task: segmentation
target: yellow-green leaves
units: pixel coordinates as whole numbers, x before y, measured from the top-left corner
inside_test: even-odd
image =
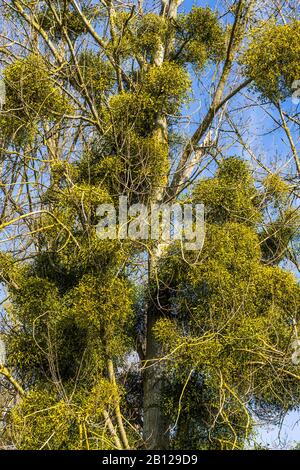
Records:
[[[152,66],[148,71],[143,78],[144,85],[143,87],[146,93],[148,93],[153,99],[158,112],[161,110],[167,113],[175,113],[180,105],[187,96],[189,89],[190,91],[191,81],[187,71],[181,66],[173,62],[165,62],[160,66]]]
[[[88,330],[97,332],[102,339],[104,352],[110,357],[117,357],[123,354],[128,346],[128,336],[133,318],[133,308],[132,304],[133,300],[130,284],[126,280],[109,278],[105,279],[98,276],[86,275],[81,280],[78,286],[68,293],[68,301],[78,327]]]
[[[290,190],[289,186],[279,175],[275,173],[271,173],[264,179],[263,183],[266,190],[266,196],[277,199],[278,200],[284,200],[288,194]]]
[[[60,40],[64,37],[63,28],[64,28],[69,36],[74,39],[86,32],[87,28],[76,11],[73,9],[71,9],[67,4],[71,2],[63,2],[61,1],[57,3],[61,3],[60,8],[56,10],[56,15],[59,15],[61,23],[60,25],[56,20],[56,17],[51,8],[43,6],[38,13],[39,22],[43,29],[51,34],[56,40]],[[93,8],[86,8],[84,5],[83,11],[91,21],[93,15]]]
[[[83,52],[78,58],[78,63],[83,81],[90,95],[95,101],[96,105],[99,106],[102,100],[104,93],[109,91],[112,87],[115,81],[115,73],[110,64],[101,59],[101,55],[89,50]],[[71,67],[71,74],[73,73],[73,69]]]
[[[0,127],[4,135],[10,135],[18,141],[21,141],[33,135],[39,121],[48,120],[52,121],[64,115],[70,108],[68,101],[63,95],[59,87],[54,78],[49,71],[49,67],[39,55],[32,54],[24,58],[20,59],[7,66],[4,72],[4,77],[6,88],[6,105],[0,119]]]
[[[300,52],[300,21],[294,21],[285,25],[277,25],[273,22],[264,23],[252,32],[251,42],[243,57],[242,61],[245,66],[245,74],[253,80],[256,88],[262,96],[276,102],[292,94],[292,85],[295,80],[299,79],[300,73],[300,64],[299,60]]]
[[[9,429],[18,449],[26,450],[30,449],[35,450],[45,449],[56,450],[79,450],[113,448],[113,442],[110,446],[110,436],[102,412],[111,406],[114,392],[114,387],[107,379],[99,378],[96,384],[90,382],[86,389],[64,389],[73,397],[70,401],[54,387],[48,388],[35,387],[27,395],[14,409],[10,417]]]
[[[149,13],[138,19],[137,18],[136,29],[136,35],[135,40],[137,51],[144,55],[152,57],[156,52],[162,44],[165,44],[168,34],[168,30],[170,33],[171,26],[167,19],[154,13]]]
[[[292,241],[299,237],[300,229],[300,218],[296,208],[286,207],[288,208],[282,208],[277,218],[269,223],[266,223],[260,235],[262,252],[264,260],[268,263],[275,264],[279,264],[285,257]]]
[[[224,161],[217,173],[215,178],[204,181],[200,181],[197,185],[194,192],[194,197],[196,201],[205,205],[207,213],[207,220],[221,223],[227,221],[237,222],[247,225],[254,225],[260,220],[261,216],[260,212],[256,204],[256,200],[258,193],[254,186],[250,171],[242,160],[233,157]]]
[[[191,63],[201,70],[208,60],[223,60],[225,53],[225,33],[220,25],[216,16],[210,8],[205,8],[195,7],[186,15],[181,15],[176,23],[176,37],[178,42],[176,44],[175,55],[180,61]]]
[[[28,116],[38,116],[51,118],[57,113],[63,113],[66,103],[58,87],[49,72],[49,68],[40,56],[32,54],[25,58],[14,62],[6,68],[4,74],[8,98],[8,103],[12,109],[18,112],[18,116],[24,114],[24,118]]]
[[[176,119],[174,114],[178,112],[180,107],[187,98],[191,85],[189,75],[183,67],[173,62],[165,62],[160,66],[152,66],[142,73],[135,91],[125,91],[111,97],[109,101],[109,108],[104,110],[103,115],[109,131],[105,137],[107,144],[104,150],[107,154],[100,158],[93,168],[103,182],[116,192],[122,193],[125,187],[127,192],[135,192],[139,194],[146,194],[150,191],[150,197],[153,189],[159,187],[166,179],[169,167],[168,160],[169,147],[167,143],[161,141],[157,134],[157,120],[163,116],[169,119]]]
[[[176,422],[181,422],[174,444],[179,448],[190,444],[190,439],[195,439],[194,445],[198,448],[236,448],[242,445],[253,425],[248,406],[250,401],[258,408],[285,410],[299,402],[299,384],[295,367],[292,363],[290,343],[293,332],[293,318],[298,319],[300,304],[300,290],[295,277],[277,266],[266,265],[262,257],[267,249],[259,232],[259,222],[261,218],[260,198],[248,166],[238,158],[230,158],[223,161],[213,178],[198,183],[195,189],[194,196],[196,202],[204,202],[207,210],[206,235],[202,251],[194,258],[186,252],[183,260],[180,246],[173,245],[160,263],[158,276],[159,282],[158,291],[162,297],[164,310],[167,318],[162,318],[155,324],[155,336],[162,346],[170,385],[167,389],[165,411]],[[290,223],[280,228],[279,223],[269,228],[271,239],[275,244],[277,235],[291,238]],[[285,189],[279,179],[269,177],[266,186],[281,191]],[[168,298],[171,312],[168,316],[165,298]],[[188,430],[184,427],[185,419],[189,422]],[[210,434],[208,439],[206,435],[208,427]]]
[[[119,128],[123,131],[126,122],[142,133],[146,133],[153,129],[156,116],[162,114],[173,114],[177,112],[180,106],[188,96],[191,85],[191,81],[188,72],[181,66],[173,62],[165,62],[160,66],[151,66],[141,76],[135,92],[123,92],[112,97],[109,102],[111,111],[111,116],[114,121],[115,125],[119,124]]]

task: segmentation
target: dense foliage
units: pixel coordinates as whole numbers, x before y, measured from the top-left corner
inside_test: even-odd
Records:
[[[253,21],[252,2],[235,1],[227,12],[231,20],[225,25],[219,14],[204,6],[178,12],[179,1],[162,2],[161,10],[146,11],[117,2],[29,1],[5,1],[4,20],[21,28],[26,47],[16,43],[17,52],[2,64],[7,100],[0,115],[3,203],[0,226],[7,236],[0,255],[0,275],[5,293],[1,332],[7,351],[6,363],[0,366],[0,373],[16,392],[3,419],[5,442],[19,449],[112,449],[116,448],[237,449],[248,445],[254,434],[257,416],[270,420],[300,407],[299,366],[291,361],[300,307],[300,289],[290,263],[298,259],[292,245],[299,235],[299,221],[295,201],[295,167],[291,179],[264,167],[262,179],[240,149],[221,150],[217,136],[212,144],[208,138],[219,126],[214,127],[220,108],[225,112],[228,101],[249,85],[277,106],[291,92],[293,79],[299,74],[299,20],[282,24],[274,19],[263,22]],[[166,201],[205,204],[206,234],[203,249],[189,252],[177,241],[100,240],[97,236],[97,209],[100,204],[118,204],[119,195],[127,195],[130,203],[159,204]],[[207,100],[212,103],[192,137],[183,131],[186,113],[195,97],[196,82],[203,92],[211,66],[220,79]],[[229,75],[239,66],[238,78],[246,81],[240,86],[226,88]],[[209,162],[199,171],[206,155]],[[158,429],[150,428],[156,421]]]

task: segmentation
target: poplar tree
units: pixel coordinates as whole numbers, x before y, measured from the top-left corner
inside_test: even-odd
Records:
[[[59,0],[43,1],[9,0],[1,3],[0,61],[6,96],[0,119],[1,199],[1,236],[0,273],[3,291],[1,337],[7,351],[0,367],[3,406],[4,444],[22,449],[241,449],[254,439],[257,419],[271,421],[300,406],[299,365],[293,358],[297,349],[300,293],[296,272],[299,267],[299,217],[297,209],[300,169],[296,134],[299,129],[298,113],[292,114],[287,103],[295,90],[295,81],[299,79],[300,25],[291,3],[279,9],[271,0],[263,12],[258,0],[225,2],[217,12],[201,3],[191,8],[181,0],[165,0],[151,4],[139,2]],[[97,208],[102,204],[118,204],[119,196],[128,196],[128,204],[201,203],[205,205],[206,233],[203,249],[189,252],[179,241],[114,239],[101,240],[97,235]],[[242,115],[254,102],[269,113],[276,112],[274,137],[285,161],[280,165],[272,154],[264,161],[250,147],[244,122],[238,123],[234,108],[238,104]]]

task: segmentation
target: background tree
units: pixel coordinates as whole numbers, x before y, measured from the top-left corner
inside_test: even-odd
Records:
[[[299,288],[294,273],[299,268],[297,241],[299,226],[297,207],[299,187],[298,112],[288,102],[299,74],[299,44],[300,26],[294,2],[226,1],[215,11],[201,3],[193,8],[177,0],[166,1],[153,5],[140,2],[56,0],[50,1],[9,0],[2,2],[1,64],[7,97],[0,117],[2,205],[1,209],[2,249],[0,265],[3,288],[2,337],[7,347],[7,358],[0,370],[9,392],[17,395],[4,420],[7,441],[21,449],[202,448],[242,448],[252,436],[256,415],[272,420],[299,406],[299,368],[291,360],[299,313]],[[117,203],[120,195],[128,195],[129,203],[204,202],[207,212],[207,233],[203,251],[189,253],[176,243],[99,240],[96,235],[97,207],[102,203]],[[254,107],[257,119],[268,115],[267,134],[274,144],[271,153],[251,148],[256,129],[248,114]]]

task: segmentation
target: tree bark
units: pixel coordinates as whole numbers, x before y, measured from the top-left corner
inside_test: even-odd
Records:
[[[163,392],[165,385],[164,363],[160,359],[163,355],[162,345],[159,344],[154,336],[153,329],[157,320],[162,317],[160,293],[158,290],[157,295],[157,300],[150,302],[147,314],[146,337],[146,348],[145,361],[143,369],[143,392],[144,396],[143,411],[143,432],[146,449],[165,450],[169,448],[169,423],[163,409]],[[170,19],[176,18],[178,8],[184,0],[162,0],[161,5],[161,15]],[[154,254],[150,254],[149,267],[149,286],[155,277],[158,262],[165,249],[165,244],[159,242]],[[162,115],[157,117],[156,124],[156,136],[164,145],[168,145],[168,128],[166,116]],[[161,44],[152,62],[157,66],[161,66],[166,59],[172,47],[171,43],[169,44]],[[157,190],[152,201],[158,205],[163,201],[168,183],[167,174],[161,185]]]
[[[147,345],[146,358],[144,368],[144,414],[143,418],[144,426],[144,438],[146,449],[165,450],[169,448],[169,434],[168,430],[169,426],[168,420],[163,411],[163,391],[165,383],[164,376],[163,363],[156,360],[162,356],[162,351],[161,347],[156,340],[153,333],[153,327],[159,315],[152,312],[147,323]]]
[[[144,373],[144,437],[146,449],[167,450],[170,444],[170,421],[164,411],[164,392],[167,384],[167,380],[165,367],[163,345],[157,341],[153,330],[156,323],[159,319],[166,315],[170,308],[169,303],[169,291],[168,287],[160,289],[158,285],[154,290],[153,296],[150,300],[147,315],[147,322],[146,353],[143,371]],[[153,254],[149,264],[149,284],[154,283],[156,278],[157,264],[167,245],[168,244],[160,244]]]

